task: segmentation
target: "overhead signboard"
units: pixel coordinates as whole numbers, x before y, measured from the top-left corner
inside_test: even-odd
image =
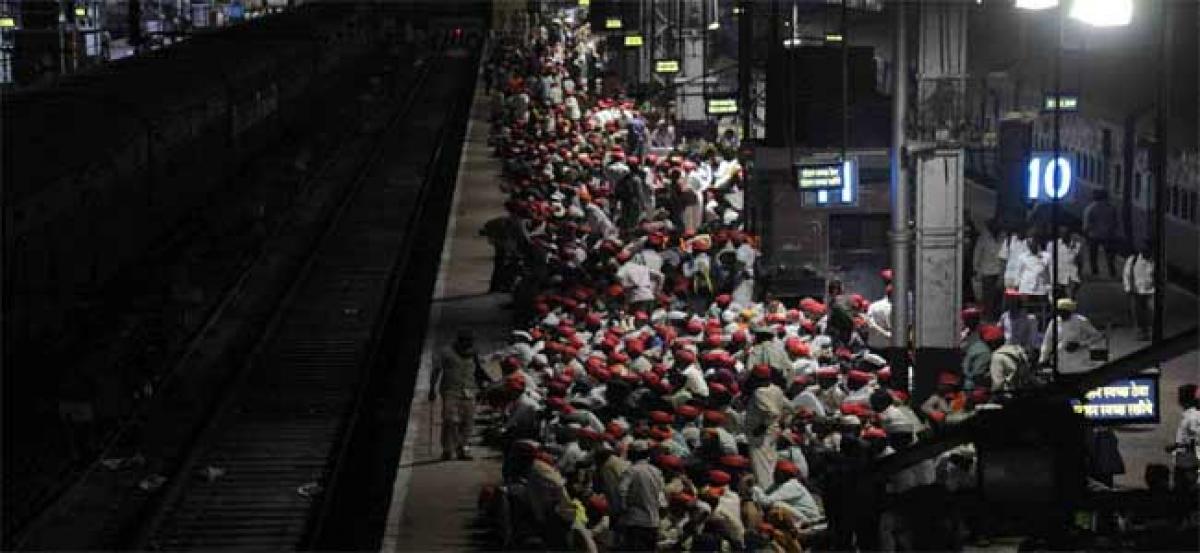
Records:
[[[0,28],[13,28],[16,26],[15,19],[11,17],[0,17]]]
[[[1058,95],[1050,94],[1045,94],[1043,101],[1043,111],[1050,112],[1058,111],[1063,112],[1077,112],[1079,108],[1079,99],[1077,95],[1071,94],[1062,94]]]
[[[1160,407],[1159,378],[1155,375],[1142,375],[1136,377],[1117,380],[1087,392],[1082,400],[1071,400],[1073,410],[1092,422],[1106,424],[1157,423],[1160,419]]]
[[[609,30],[618,29],[622,29],[623,25],[621,18],[606,18],[605,23],[605,29],[611,29]]]
[[[627,47],[639,47],[643,45],[643,37],[640,35],[629,35],[624,37],[624,45]]]
[[[802,162],[795,165],[794,170],[797,187],[802,190],[822,190],[841,189],[845,184],[846,171],[843,163],[839,160],[825,162]]]
[[[578,0],[578,6],[581,7],[586,7],[590,6],[590,0]]]
[[[1028,163],[1026,183],[1026,198],[1033,201],[1060,200],[1069,194],[1073,185],[1073,168],[1069,157],[1061,155],[1055,157],[1053,152],[1033,152]]]
[[[661,74],[671,74],[679,72],[680,68],[679,60],[657,60],[655,63],[655,72]]]
[[[738,107],[737,100],[732,98],[711,98],[707,100],[706,111],[707,115],[730,115],[738,113]]]

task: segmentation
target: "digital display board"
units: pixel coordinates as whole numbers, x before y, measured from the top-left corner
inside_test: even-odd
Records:
[[[1033,152],[1027,167],[1026,198],[1033,201],[1062,199],[1069,194],[1073,185],[1073,168],[1068,157],[1060,155],[1056,158],[1052,152]]]
[[[623,27],[622,20],[618,18],[607,18],[605,21],[605,29],[620,29]]]
[[[1082,400],[1075,399],[1071,400],[1073,410],[1088,420],[1097,423],[1117,424],[1140,423],[1157,423],[1160,419],[1159,377],[1153,375],[1149,376],[1144,375],[1131,378],[1121,379],[1087,392]]]
[[[1057,96],[1053,94],[1045,94],[1043,102],[1043,111],[1051,112],[1055,111],[1068,112],[1077,112],[1079,108],[1079,99],[1077,95],[1062,94]]]
[[[738,105],[736,99],[728,98],[719,99],[718,98],[708,99],[706,106],[706,113],[709,115],[729,115],[738,113]]]
[[[680,69],[678,60],[657,60],[655,63],[655,72],[660,74],[671,73],[677,73]]]
[[[639,47],[643,45],[643,37],[640,35],[630,35],[624,37],[624,45],[627,47]]]

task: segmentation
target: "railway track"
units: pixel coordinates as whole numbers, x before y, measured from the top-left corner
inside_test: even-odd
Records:
[[[131,547],[168,550],[206,548],[277,549],[305,547],[320,524],[322,500],[335,489],[326,489],[345,451],[375,352],[386,336],[382,334],[398,275],[404,273],[425,198],[439,160],[441,132],[453,119],[471,61],[444,57],[431,60],[416,78],[413,99],[388,126],[372,159],[355,178],[354,190],[347,196],[301,270],[254,352],[151,506],[150,513],[132,537]]]

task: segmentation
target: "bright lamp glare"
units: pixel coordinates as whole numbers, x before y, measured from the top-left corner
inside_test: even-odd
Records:
[[[708,27],[707,25],[708,30],[713,31],[719,30],[720,26],[720,24],[717,20],[713,22],[709,23]]]
[[[1058,0],[1016,0],[1016,8],[1031,10],[1042,10],[1056,7],[1059,3]]]
[[[1094,26],[1104,27],[1121,26],[1129,25],[1132,19],[1133,9],[1133,0],[1075,0],[1070,11],[1070,17]]]

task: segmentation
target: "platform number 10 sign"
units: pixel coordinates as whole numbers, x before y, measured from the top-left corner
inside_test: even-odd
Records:
[[[1029,161],[1027,175],[1027,199],[1035,201],[1045,199],[1057,200],[1066,197],[1070,191],[1073,183],[1072,168],[1067,158],[1061,156],[1057,157],[1047,154],[1034,154]]]

